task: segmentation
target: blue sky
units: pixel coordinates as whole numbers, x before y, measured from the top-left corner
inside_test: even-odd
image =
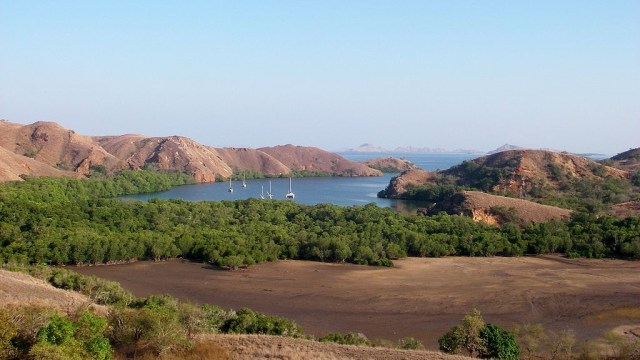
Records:
[[[87,135],[138,133],[150,135],[184,135],[208,145],[256,147],[290,143],[336,150],[367,142],[386,147],[419,146],[489,150],[506,143],[563,150],[612,154],[640,145],[640,1],[426,1],[304,1],[25,1],[0,0],[0,117],[20,124],[48,119]]]

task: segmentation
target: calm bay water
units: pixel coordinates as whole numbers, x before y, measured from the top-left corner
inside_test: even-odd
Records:
[[[302,204],[313,205],[321,203],[329,203],[343,206],[362,205],[373,203],[380,207],[390,207],[404,213],[411,213],[425,205],[419,202],[376,198],[377,193],[388,185],[391,178],[398,174],[385,174],[380,177],[322,177],[296,178],[292,179],[295,196],[295,201]],[[122,198],[146,201],[153,198],[168,199],[182,199],[190,201],[233,200],[252,198],[260,198],[261,192],[266,196],[271,181],[273,200],[284,200],[289,186],[288,178],[267,179],[247,180],[247,187],[243,188],[240,181],[232,182],[233,192],[228,192],[229,182],[222,182],[179,186],[163,192],[152,193],[127,196]],[[425,170],[444,169],[477,156],[465,154],[393,154],[341,153],[340,155],[352,160],[361,161],[372,158],[393,156],[405,158]]]

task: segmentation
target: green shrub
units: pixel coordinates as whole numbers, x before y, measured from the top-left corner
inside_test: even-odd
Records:
[[[403,337],[405,338],[401,338],[398,342],[398,348],[402,349],[411,350],[419,350],[424,349],[424,345],[417,339],[412,337]]]
[[[301,336],[301,331],[298,325],[293,321],[283,318],[275,316],[271,316],[254,311],[246,308],[242,308],[237,313],[224,323],[221,330],[226,333],[251,334],[257,334],[278,335],[296,337]]]
[[[325,336],[318,339],[318,341],[323,342],[332,342],[344,345],[372,346],[370,342],[364,334],[358,333],[353,333],[351,332],[346,334],[336,333],[331,333]]]
[[[494,358],[508,360],[517,360],[520,354],[520,350],[516,342],[513,334],[496,325],[488,324],[481,330],[481,338],[483,339],[487,349],[482,354],[482,358]]]

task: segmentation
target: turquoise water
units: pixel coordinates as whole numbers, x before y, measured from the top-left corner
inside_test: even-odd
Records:
[[[391,178],[398,174],[386,174],[380,177],[324,177],[294,178],[292,187],[295,194],[295,202],[310,205],[321,203],[329,203],[343,206],[362,205],[373,203],[380,207],[391,207],[400,212],[411,213],[425,205],[419,202],[376,198],[377,193],[388,185]],[[246,180],[247,187],[243,188],[240,181],[231,183],[234,189],[232,193],[228,192],[229,182],[224,182],[179,186],[163,192],[133,195],[122,198],[146,201],[153,198],[168,199],[182,199],[190,201],[233,200],[252,198],[259,198],[264,188],[265,199],[271,181],[273,200],[285,200],[285,195],[288,191],[289,183],[288,178],[269,179]],[[393,154],[393,156],[406,158],[425,170],[444,169],[476,156],[464,154]],[[389,156],[389,154],[346,154],[340,154],[349,159],[359,161],[374,157]]]

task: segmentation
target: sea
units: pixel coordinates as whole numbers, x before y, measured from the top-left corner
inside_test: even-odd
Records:
[[[211,201],[234,200],[253,198],[265,198],[270,185],[274,200],[293,201],[302,204],[313,205],[323,203],[328,203],[343,206],[365,205],[371,203],[381,207],[392,208],[401,213],[413,213],[426,204],[416,201],[382,199],[377,197],[378,192],[385,189],[392,177],[397,176],[397,173],[388,173],[378,177],[318,177],[296,178],[292,179],[292,189],[295,194],[295,200],[286,200],[285,195],[289,189],[289,178],[281,178],[246,180],[246,187],[242,187],[242,181],[232,181],[233,192],[229,192],[229,182],[221,182],[178,186],[166,191],[125,196],[121,198],[147,201],[154,198],[165,199],[181,199],[191,201]],[[420,168],[432,171],[446,169],[463,161],[475,158],[482,155],[471,154],[424,153],[338,153],[344,157],[358,162],[379,157],[391,157],[402,158],[410,161]]]

